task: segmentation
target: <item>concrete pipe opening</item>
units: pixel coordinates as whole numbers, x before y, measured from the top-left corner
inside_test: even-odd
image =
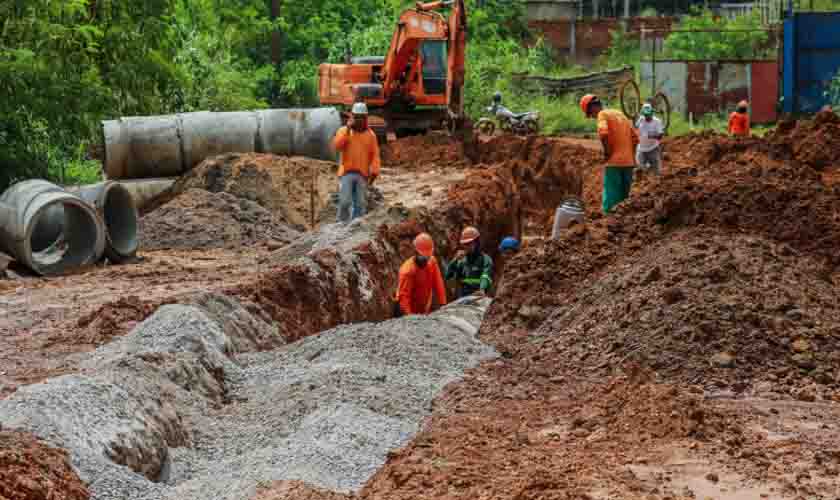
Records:
[[[108,185],[104,193],[104,200],[102,204],[101,212],[106,228],[108,241],[105,251],[110,259],[118,261],[133,257],[136,253],[139,245],[138,236],[138,215],[131,193],[121,185],[116,183]]]
[[[17,183],[4,192],[0,198],[0,202],[4,208],[0,213],[0,248],[15,257],[18,262],[40,275],[52,275],[64,273],[93,264],[104,254],[106,239],[104,225],[92,205],[81,198],[48,181],[34,179]]]
[[[27,235],[28,246],[31,250],[29,264],[33,271],[43,275],[60,274],[95,262],[98,258],[96,244],[101,229],[95,215],[85,203],[78,199],[69,198],[50,203],[36,213]],[[57,235],[53,230],[57,225],[59,229]],[[45,247],[43,242],[49,242]]]

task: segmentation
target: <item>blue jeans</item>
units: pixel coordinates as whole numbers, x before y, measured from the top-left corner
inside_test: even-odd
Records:
[[[365,215],[367,210],[367,179],[359,173],[351,172],[340,177],[340,185],[338,211],[338,220],[345,223],[357,218]]]

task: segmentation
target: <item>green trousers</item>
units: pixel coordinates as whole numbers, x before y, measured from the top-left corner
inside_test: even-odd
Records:
[[[628,197],[631,189],[633,178],[633,167],[619,167],[607,166],[605,170],[602,203],[602,207],[605,214],[610,212],[613,207]]]

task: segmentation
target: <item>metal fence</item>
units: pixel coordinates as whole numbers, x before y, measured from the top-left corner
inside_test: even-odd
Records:
[[[586,93],[594,93],[611,99],[617,96],[620,88],[625,82],[634,78],[634,70],[630,67],[566,78],[551,78],[521,74],[512,75],[513,82],[522,93],[543,95],[551,97],[560,97],[566,95],[580,95]]]

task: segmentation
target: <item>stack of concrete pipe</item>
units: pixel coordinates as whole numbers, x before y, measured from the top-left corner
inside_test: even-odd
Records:
[[[101,122],[105,148],[104,171],[107,179],[153,179],[160,184],[160,178],[175,177],[189,171],[208,157],[226,153],[268,153],[293,156],[303,156],[325,160],[336,160],[331,145],[332,139],[341,125],[341,116],[335,108],[314,108],[310,109],[275,109],[239,112],[199,112],[147,117],[128,117]]]
[[[138,248],[137,226],[138,222],[137,212],[130,192],[117,182],[109,181],[87,186],[66,189],[46,181],[37,179],[16,183],[0,196],[0,251],[7,253],[18,262],[40,275],[56,275],[66,273],[95,264],[105,256],[113,262],[122,262],[135,256]]]

